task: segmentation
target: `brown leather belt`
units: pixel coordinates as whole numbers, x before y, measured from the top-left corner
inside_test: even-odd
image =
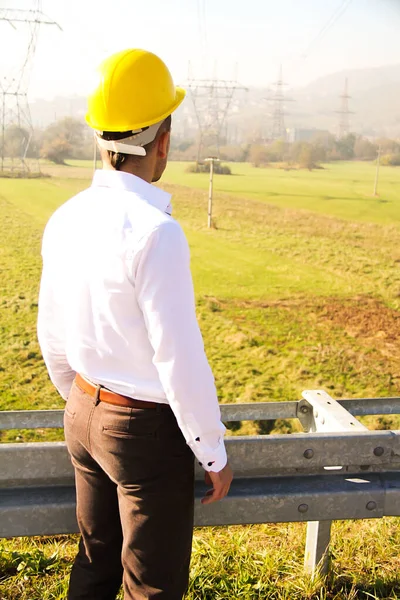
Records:
[[[95,385],[91,383],[78,374],[75,376],[75,382],[82,390],[91,396],[98,399],[103,402],[119,406],[131,408],[145,408],[154,409],[162,405],[158,403],[149,401],[144,401],[131,398],[115,393],[103,387]]]

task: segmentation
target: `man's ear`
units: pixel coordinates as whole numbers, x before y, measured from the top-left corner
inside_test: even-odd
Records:
[[[103,169],[113,169],[112,165],[111,164],[110,156],[107,150],[100,148],[100,156],[102,161]]]
[[[158,157],[163,159],[167,158],[169,150],[170,142],[170,131],[166,131],[161,134],[159,138],[157,147],[158,149]]]

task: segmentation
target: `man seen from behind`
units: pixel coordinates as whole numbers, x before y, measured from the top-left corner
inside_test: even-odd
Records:
[[[43,269],[39,301],[38,337],[51,380],[66,402],[64,422],[66,443],[75,469],[78,523],[81,534],[79,549],[72,570],[68,595],[69,600],[114,600],[123,582],[125,600],[181,600],[187,588],[193,527],[194,481],[194,455],[204,468],[206,481],[211,488],[201,502],[207,504],[221,499],[228,493],[232,478],[223,441],[224,433],[212,373],[208,364],[196,318],[187,242],[181,228],[171,215],[170,195],[151,184],[160,179],[166,167],[170,143],[171,116],[186,95],[182,89],[176,88],[165,64],[154,54],[135,48],[112,55],[99,68],[97,84],[89,98],[87,122],[95,132],[104,167],[96,172],[91,186],[62,205],[48,221],[42,243]]]

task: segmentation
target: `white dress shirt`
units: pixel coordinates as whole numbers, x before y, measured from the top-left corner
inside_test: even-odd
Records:
[[[127,173],[108,170],[96,171],[91,187],[72,198],[55,212],[46,226],[42,244],[43,270],[39,297],[38,338],[50,378],[64,399],[67,398],[76,373],[119,394],[142,400],[170,404],[187,443],[206,471],[220,471],[227,461],[223,437],[225,429],[221,421],[213,376],[206,357],[201,334],[197,323],[188,245],[181,227],[170,215],[170,195],[139,178]]]

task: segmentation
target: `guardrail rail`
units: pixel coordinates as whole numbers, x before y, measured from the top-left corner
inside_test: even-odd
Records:
[[[222,501],[208,506],[196,502],[195,526],[205,526],[303,521],[308,523],[305,553],[305,571],[311,574],[326,573],[328,569],[331,524],[333,520],[380,518],[384,516],[400,516],[400,431],[382,430],[370,431],[355,417],[366,415],[400,414],[400,398],[373,398],[336,401],[322,390],[303,392],[303,399],[297,402],[283,402],[221,405],[223,422],[250,420],[300,419],[305,433],[226,437],[227,452],[235,475],[229,496]],[[75,490],[73,469],[64,442],[0,443],[0,537],[30,536],[74,533],[78,531],[75,515]],[[0,411],[0,430],[54,428],[63,427],[63,410],[37,410],[33,411]],[[196,498],[202,497],[205,490],[202,468],[196,469]]]

